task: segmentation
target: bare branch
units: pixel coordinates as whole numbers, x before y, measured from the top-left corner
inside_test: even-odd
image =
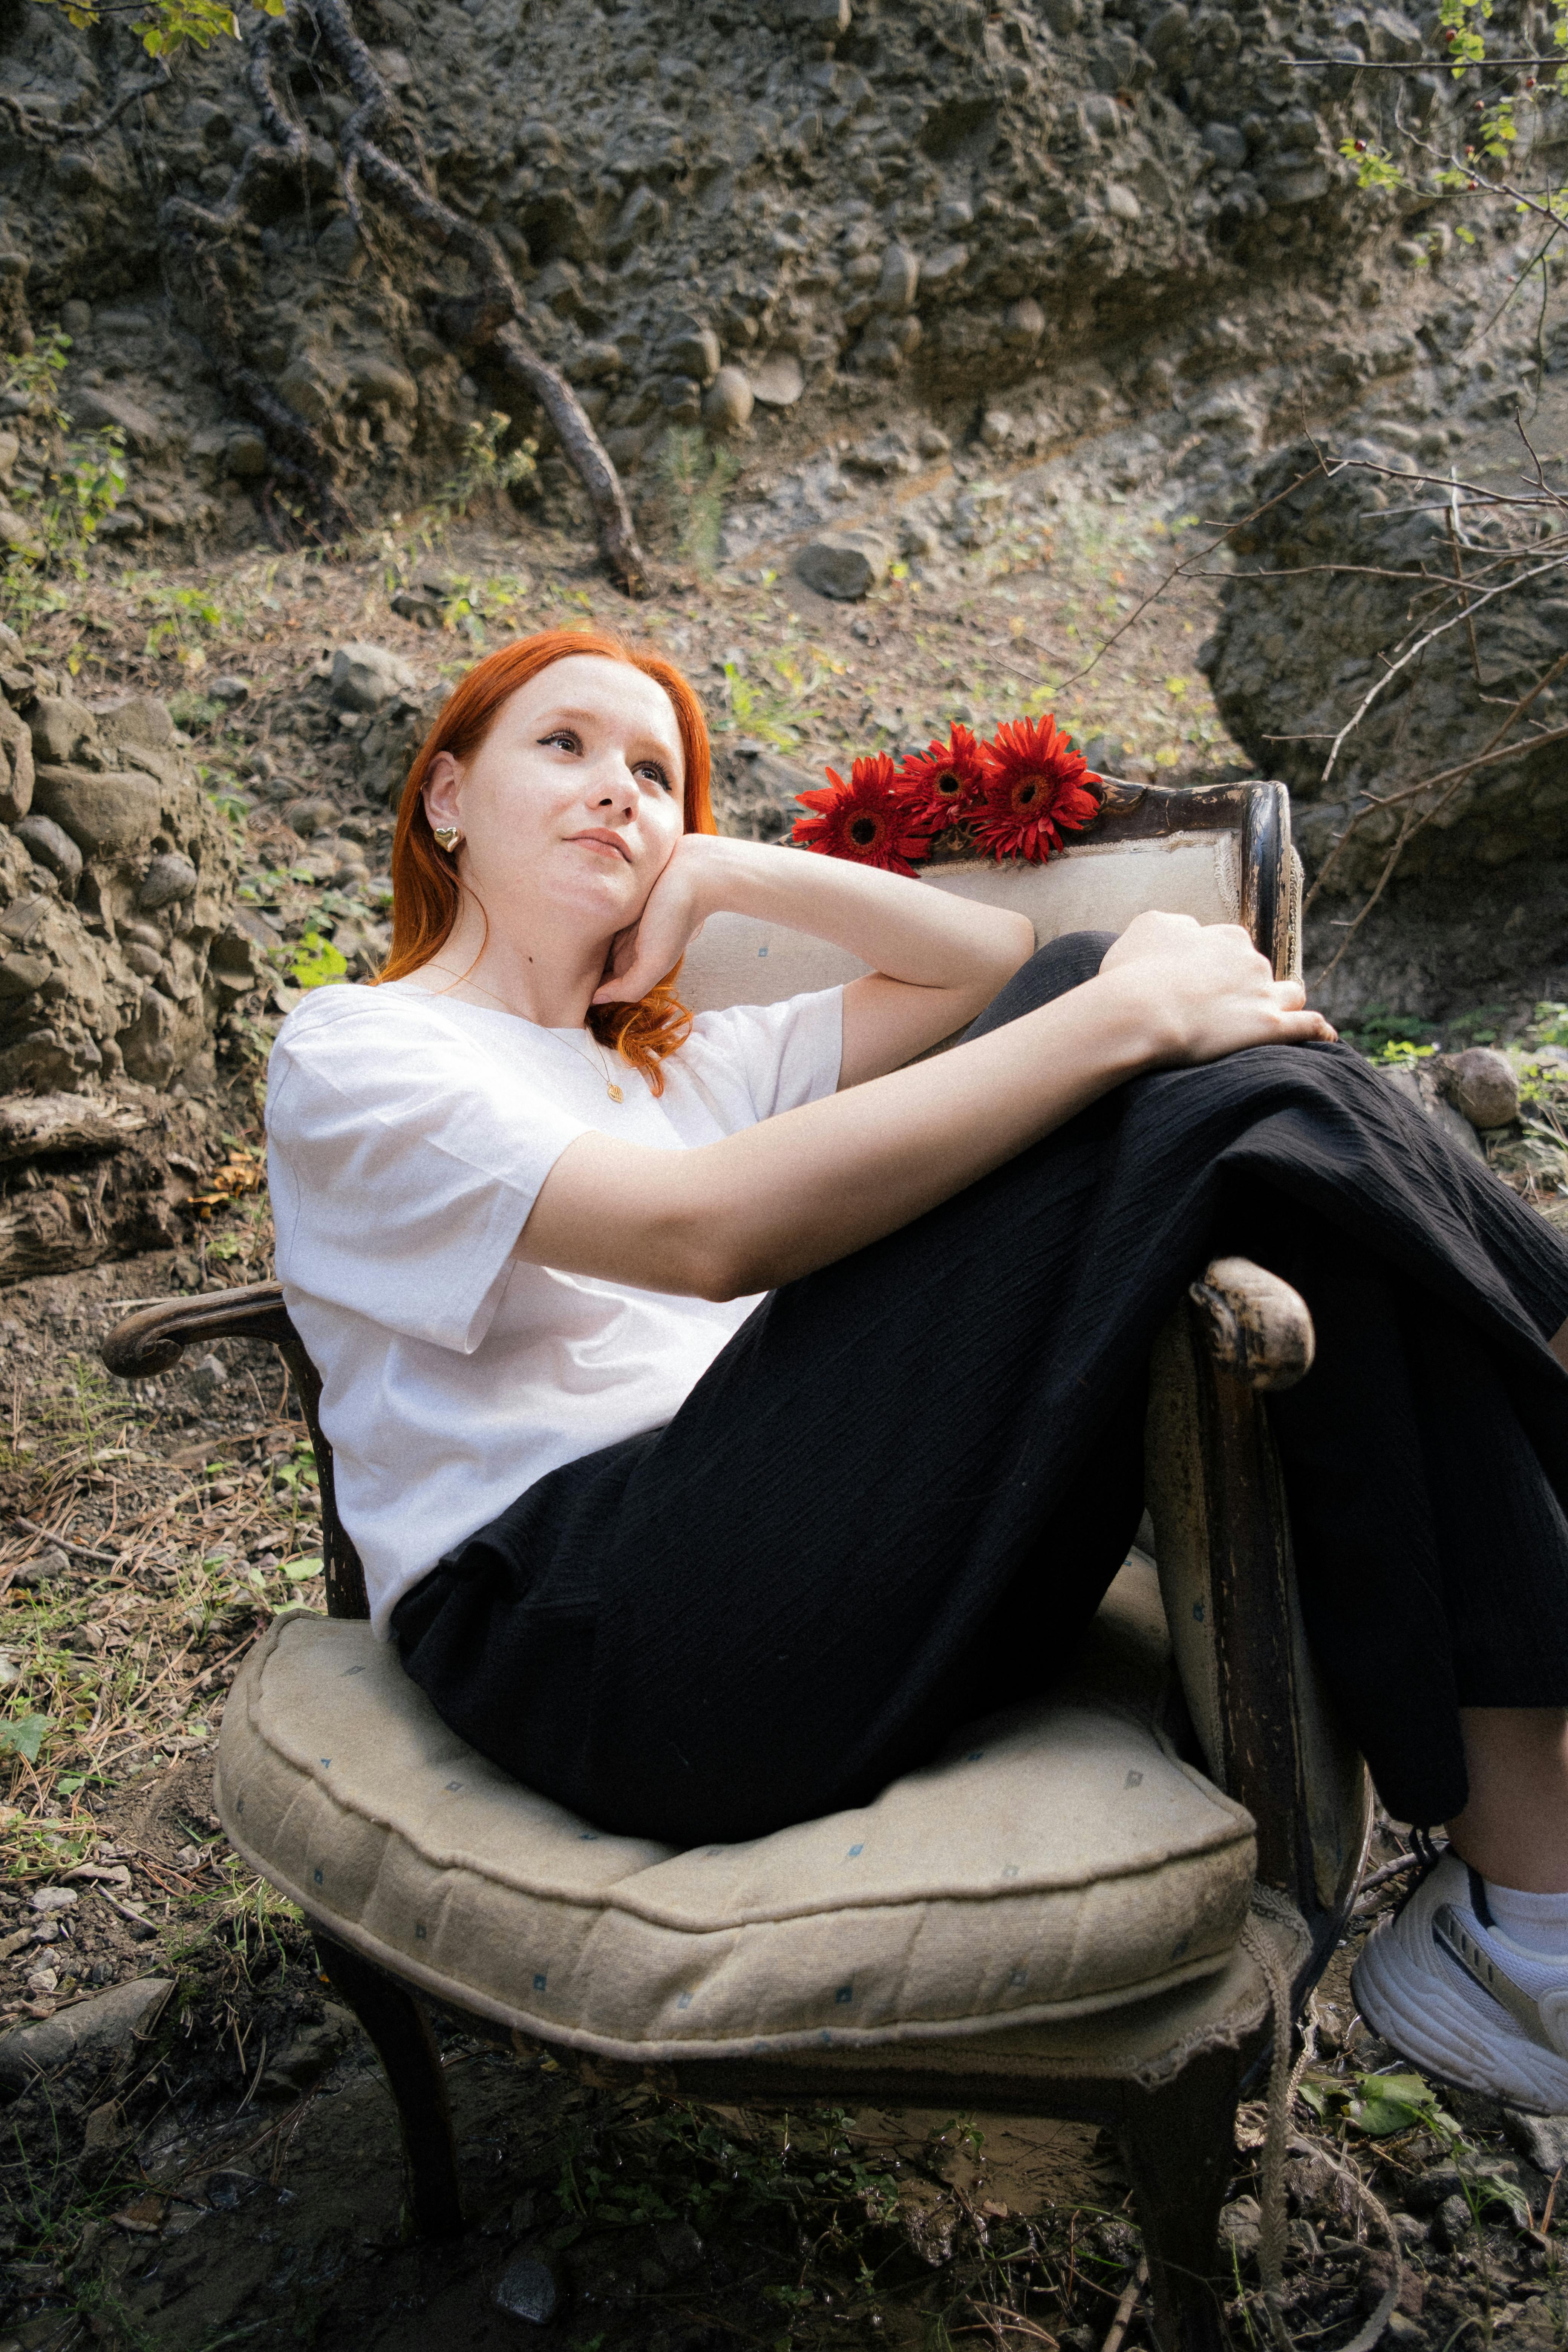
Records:
[[[357,208],[357,183],[362,178],[438,247],[455,251],[468,263],[477,291],[447,310],[457,313],[463,341],[491,345],[505,372],[531,392],[549,418],[589,496],[599,527],[600,546],[613,576],[629,595],[647,593],[649,576],[620,478],[566,379],[534,350],[521,329],[525,305],[499,243],[487,229],[465,219],[438,198],[417,148],[413,170],[388,152],[384,139],[405,134],[402,118],[368,48],[356,30],[348,0],[312,0],[325,42],[358,104],[341,134],[352,208]]]
[[[159,59],[152,78],[127,89],[105,115],[89,123],[66,123],[48,121],[29,111],[15,98],[0,94],[0,109],[23,136],[47,145],[91,142],[106,134],[137,101],[165,87],[173,77],[166,60]]]

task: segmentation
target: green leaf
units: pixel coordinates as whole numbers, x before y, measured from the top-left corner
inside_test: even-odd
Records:
[[[289,966],[290,977],[300,989],[310,989],[341,979],[347,970],[347,959],[336,946],[312,930],[308,930],[297,944]]]
[[[284,1565],[283,1572],[289,1581],[302,1582],[321,1575],[323,1570],[323,1559],[319,1556],[303,1557]]]
[[[37,1762],[44,1735],[50,1727],[52,1718],[43,1715],[31,1715],[25,1717],[0,1719],[0,1755],[17,1754],[30,1763]]]

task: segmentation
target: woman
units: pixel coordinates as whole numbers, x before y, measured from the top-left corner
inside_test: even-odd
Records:
[[[685,1844],[746,1837],[868,1799],[967,1715],[1048,1684],[1121,1564],[1142,1512],[1142,1396],[1149,1341],[1213,1246],[1247,1250],[1302,1289],[1319,1333],[1316,1370],[1274,1406],[1309,1631],[1391,1811],[1449,1827],[1449,1849],[1360,1962],[1356,1990],[1369,2019],[1419,2063],[1536,2106],[1568,2108],[1568,1385],[1562,1368],[1568,1256],[1545,1224],[1406,1110],[1236,929],[1144,914],[1118,940],[1079,935],[1035,954],[1028,922],[877,870],[714,835],[701,709],[671,666],[605,637],[559,632],[490,655],[457,688],[415,763],[398,819],[393,954],[377,987],[321,989],[289,1017],[274,1052],[268,1108],[279,1276],[319,1370],[343,1519],[364,1561],[375,1623],[457,1733],[522,1780],[608,1827]],[[689,1024],[672,986],[687,942],[721,908],[757,915],[841,944],[872,968],[849,986]],[[905,1066],[966,1027],[953,1051]]]

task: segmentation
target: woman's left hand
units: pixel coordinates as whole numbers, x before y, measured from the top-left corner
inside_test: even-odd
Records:
[[[683,835],[651,888],[637,921],[615,936],[603,981],[591,1000],[595,1005],[639,1001],[672,971],[701,928],[712,906],[703,887],[705,863],[718,845],[709,835]]]

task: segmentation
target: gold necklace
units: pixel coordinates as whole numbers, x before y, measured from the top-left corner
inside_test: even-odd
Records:
[[[607,1065],[603,1059],[603,1049],[596,1039],[592,1039],[592,1032],[585,1032],[590,1037],[600,1058],[600,1070],[605,1076],[606,1092],[610,1099],[618,1104],[625,1100],[623,1088],[609,1076]],[[560,1031],[552,1033],[558,1035],[575,1052],[579,1050],[572,1039]]]
[[[608,1076],[608,1065],[603,1060],[603,1049],[596,1039],[592,1039],[600,1059],[600,1073],[605,1076],[606,1094],[612,1101],[619,1104],[625,1101],[624,1089]],[[491,1002],[510,1013],[513,1009],[492,992],[461,975],[449,975],[460,985],[465,985],[489,998]],[[574,1053],[579,1050],[563,1032],[555,1031],[551,1033],[562,1037]],[[432,962],[426,969],[446,972],[449,969]]]

